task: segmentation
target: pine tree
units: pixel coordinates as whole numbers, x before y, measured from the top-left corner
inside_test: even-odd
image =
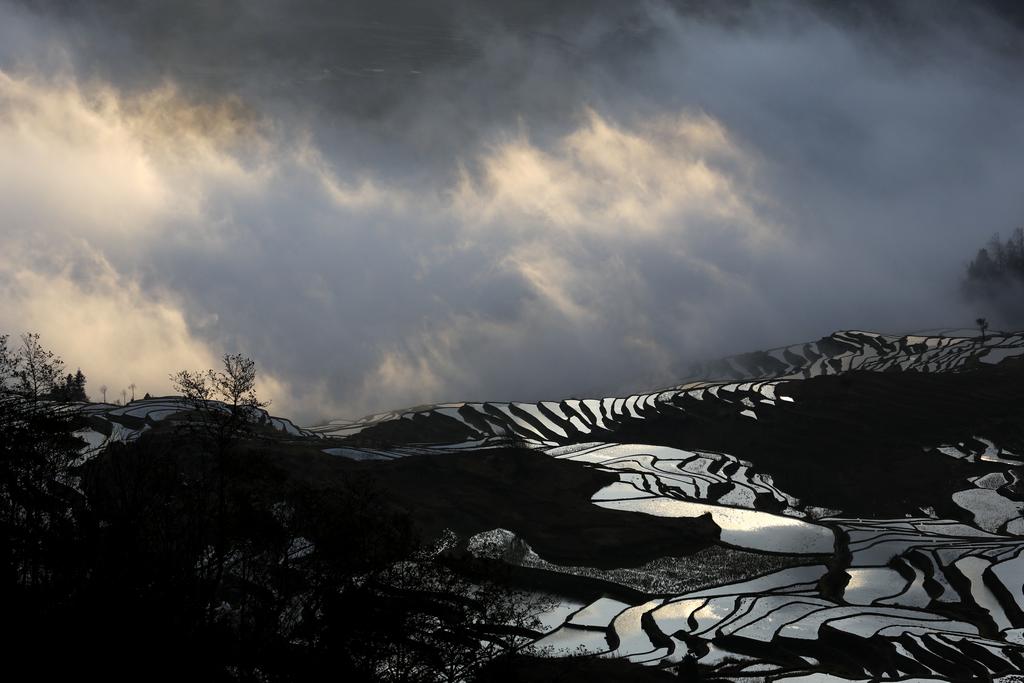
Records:
[[[75,400],[84,402],[88,402],[89,400],[85,390],[86,382],[86,378],[80,367],[75,374]]]
[[[63,381],[54,386],[50,393],[50,397],[57,401],[66,402],[87,402],[88,398],[85,391],[86,378],[80,368],[75,374],[67,374]]]
[[[1004,242],[997,233],[990,241],[987,246],[979,250],[973,260],[967,264],[966,275],[961,284],[961,292],[965,299],[981,305],[1005,323],[1013,325],[1024,323],[1024,228],[1017,228]]]

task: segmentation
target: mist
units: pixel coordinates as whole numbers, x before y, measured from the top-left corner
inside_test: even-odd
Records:
[[[879,3],[841,12],[801,3],[559,3],[371,2],[104,2],[0,2],[0,330],[35,330],[72,365],[86,370],[92,395],[100,384],[164,394],[175,369],[212,366],[221,353],[239,351],[256,359],[273,412],[307,423],[415,404],[456,400],[529,400],[606,395],[673,384],[701,359],[817,338],[839,328],[897,332],[967,325],[979,314],[957,294],[966,263],[994,232],[1008,232],[1024,218],[1024,96],[1019,15],[997,3]]]

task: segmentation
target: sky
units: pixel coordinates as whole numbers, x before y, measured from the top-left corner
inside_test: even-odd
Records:
[[[1024,223],[1024,102],[1021,11],[1011,2],[668,2],[324,0],[43,1],[0,0],[0,332],[32,331],[87,377],[93,398],[104,383],[113,397],[130,384],[155,395],[168,393],[173,371],[215,366],[223,353],[242,352],[258,362],[261,396],[272,401],[271,411],[307,424],[424,403],[464,400],[531,400],[610,395],[674,384],[702,359],[818,338],[840,328],[895,332],[963,326],[984,312],[957,294],[966,263],[989,238]]]

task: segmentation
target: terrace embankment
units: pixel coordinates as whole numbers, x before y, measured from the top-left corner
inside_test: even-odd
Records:
[[[679,519],[656,518],[641,514],[600,508],[590,501],[593,493],[617,480],[617,475],[557,459],[526,449],[504,448],[472,452],[443,453],[387,461],[361,462],[315,453],[299,458],[282,450],[268,456],[294,478],[316,487],[330,487],[336,480],[361,478],[380,489],[397,509],[407,512],[425,538],[436,538],[445,528],[466,536],[497,528],[509,529],[527,541],[540,556],[552,563],[607,568],[632,567],[663,557],[688,555],[716,542],[721,531],[708,516]]]
[[[933,505],[941,515],[964,519],[964,512],[950,501],[953,493],[963,488],[966,477],[1006,468],[995,463],[969,462],[949,457],[935,450],[939,444],[961,442],[981,435],[1017,452],[1024,452],[1024,364],[1007,361],[998,367],[984,366],[958,373],[854,372],[785,383],[785,392],[795,400],[759,410],[757,421],[737,415],[733,404],[719,401],[685,400],[681,409],[622,424],[612,438],[620,443],[648,443],[684,448],[722,451],[753,463],[759,470],[770,472],[777,487],[799,498],[803,504],[842,509],[844,516],[896,517]]]

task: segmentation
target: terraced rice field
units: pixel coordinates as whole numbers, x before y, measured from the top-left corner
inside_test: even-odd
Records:
[[[545,619],[545,634],[532,646],[536,655],[554,657],[575,653],[622,658],[640,666],[670,668],[695,657],[705,675],[735,680],[987,680],[1024,671],[1024,386],[1024,334],[993,335],[984,340],[954,332],[900,337],[845,331],[816,342],[724,359],[698,368],[694,379],[666,390],[623,397],[518,403],[456,403],[421,407],[303,429],[265,414],[259,420],[283,438],[338,459],[392,463],[408,458],[480,455],[514,445],[587,471],[605,472],[607,483],[585,494],[593,507],[630,513],[638,520],[705,518],[718,530],[714,545],[689,554],[600,567],[556,562],[535,549],[536,528],[497,528],[464,539],[468,552],[562,578],[596,581],[586,600],[567,596]],[[122,407],[90,406],[85,456],[113,441],[133,438],[185,409],[176,399],[157,399]],[[505,483],[528,490],[532,481]]]

